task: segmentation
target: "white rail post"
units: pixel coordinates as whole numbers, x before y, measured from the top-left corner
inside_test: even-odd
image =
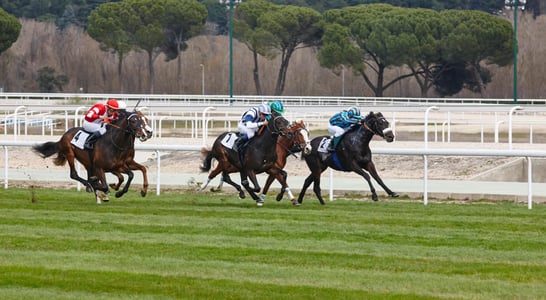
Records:
[[[207,112],[211,110],[216,110],[216,108],[211,106],[209,106],[203,110],[202,117],[202,124],[203,128],[202,129],[203,133],[202,134],[203,146],[206,146],[207,139],[208,133],[208,127],[206,117]]]
[[[524,109],[520,106],[515,106],[511,108],[509,112],[509,132],[508,136],[509,142],[509,149],[512,150],[512,123],[513,123],[512,119],[513,119],[512,117],[515,112],[515,111]]]
[[[428,107],[425,112],[424,125],[424,137],[425,149],[429,148],[428,147],[428,119],[430,111],[434,110],[438,110],[439,108],[435,106],[430,106],[432,107]]]

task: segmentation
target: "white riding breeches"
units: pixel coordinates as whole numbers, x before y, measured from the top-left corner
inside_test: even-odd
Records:
[[[104,123],[101,123],[89,122],[85,120],[83,122],[83,127],[85,131],[90,132],[99,132],[101,136],[105,134],[106,132],[106,127]]]
[[[350,127],[344,128],[337,126],[329,124],[328,126],[328,130],[331,136],[337,137],[342,135],[347,131],[351,128]]]

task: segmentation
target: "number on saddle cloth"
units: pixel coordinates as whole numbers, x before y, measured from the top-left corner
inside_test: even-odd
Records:
[[[318,146],[317,151],[321,153],[329,153],[328,149],[331,142],[332,144],[334,140],[328,137],[324,137],[320,142]]]
[[[83,130],[79,130],[74,136],[71,141],[71,144],[83,150],[86,141],[91,134]]]
[[[229,149],[233,149],[236,139],[237,141],[238,135],[238,134],[234,132],[228,132],[221,141],[221,144],[225,147]]]

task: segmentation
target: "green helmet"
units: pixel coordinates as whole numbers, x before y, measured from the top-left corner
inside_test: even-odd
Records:
[[[282,115],[284,112],[284,107],[281,101],[275,101],[271,103],[270,102],[270,106],[271,110],[277,113]]]

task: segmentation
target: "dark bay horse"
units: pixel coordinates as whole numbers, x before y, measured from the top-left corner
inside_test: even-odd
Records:
[[[288,192],[290,199],[294,205],[299,205],[290,191],[286,182],[287,174],[283,169],[286,164],[286,160],[289,155],[303,151],[309,153],[311,149],[308,131],[303,121],[299,120],[292,123],[288,128],[285,134],[279,136],[277,140],[276,150],[277,158],[273,167],[265,171],[269,175],[267,179],[264,187],[260,196],[260,202],[265,201],[265,195],[275,178],[281,185],[281,190],[277,197],[277,201],[281,200],[285,191]],[[205,157],[201,170],[204,171],[209,171],[211,167],[213,157],[212,152],[206,149],[202,149],[202,153]],[[209,175],[206,183],[201,188],[202,191],[207,187],[211,180],[215,178],[219,173],[225,171],[220,168],[220,163]],[[238,168],[230,164],[227,171],[238,172]],[[211,190],[216,191],[221,189],[224,181],[222,179],[219,185]]]
[[[222,172],[222,180],[236,188],[239,193],[239,198],[245,198],[245,194],[240,185],[232,181],[229,175],[231,173],[239,172],[241,176],[241,182],[243,186],[254,200],[260,205],[260,198],[255,194],[261,190],[255,174],[264,172],[274,167],[277,155],[275,150],[278,136],[285,135],[289,127],[289,123],[284,117],[276,115],[272,115],[272,120],[265,126],[261,127],[255,137],[249,140],[247,145],[244,150],[243,161],[244,159],[244,168],[242,168],[238,152],[233,149],[234,142],[237,137],[237,133],[233,132],[223,132],[214,142],[211,150],[202,149],[205,159],[200,169],[204,172],[209,171],[211,167],[211,162],[212,158],[216,159],[218,163],[217,167],[210,172],[207,183],[200,189],[203,190],[214,177]],[[249,178],[252,183],[253,187],[249,185]]]
[[[107,194],[109,192],[104,172],[125,173],[130,172],[130,166],[135,166],[131,163],[134,157],[134,146],[135,136],[142,140],[148,139],[148,135],[144,129],[139,113],[135,112],[130,113],[124,110],[120,110],[118,120],[109,124],[107,132],[100,138],[96,142],[93,150],[88,150],[80,148],[72,143],[73,138],[76,142],[81,134],[82,127],[78,127],[72,128],[65,132],[59,141],[55,142],[48,142],[33,146],[33,150],[44,158],[57,154],[54,160],[54,164],[58,166],[64,165],[68,162],[70,169],[70,177],[75,180],[83,184],[87,189],[95,192],[96,200],[99,205],[103,201],[109,201]],[[96,178],[86,180],[78,175],[75,166],[76,159],[86,168],[88,175],[93,174]],[[91,166],[91,158],[93,162]]]
[[[309,155],[304,156],[307,165],[312,173],[305,180],[297,201],[301,204],[306,191],[310,184],[314,183],[313,189],[320,203],[324,206],[320,185],[321,174],[329,167],[335,170],[347,172],[354,172],[362,176],[368,183],[373,201],[377,201],[378,197],[369,175],[363,170],[366,170],[385,191],[392,197],[398,197],[398,194],[390,190],[383,182],[379,176],[372,160],[372,155],[369,144],[375,134],[390,142],[394,141],[394,134],[388,122],[380,112],[376,113],[370,112],[361,122],[360,124],[356,125],[344,134],[334,153],[328,153],[327,150],[330,140],[330,136],[321,136],[314,138],[311,142],[312,150]]]
[[[135,152],[133,147],[132,152],[128,153],[126,163],[124,167],[117,171],[110,171],[118,178],[118,182],[115,184],[110,184],[109,186],[116,191],[115,197],[120,197],[127,193],[134,176],[133,170],[141,170],[143,177],[143,185],[140,193],[142,197],[146,197],[148,186],[147,171],[145,167],[134,160]],[[135,112],[139,117],[142,124],[142,128],[145,134],[138,137],[141,142],[145,142],[147,140],[152,137],[153,131],[149,124],[149,120],[145,117],[141,111],[135,109]],[[124,181],[123,173],[129,177],[126,184],[121,191],[119,190]]]

